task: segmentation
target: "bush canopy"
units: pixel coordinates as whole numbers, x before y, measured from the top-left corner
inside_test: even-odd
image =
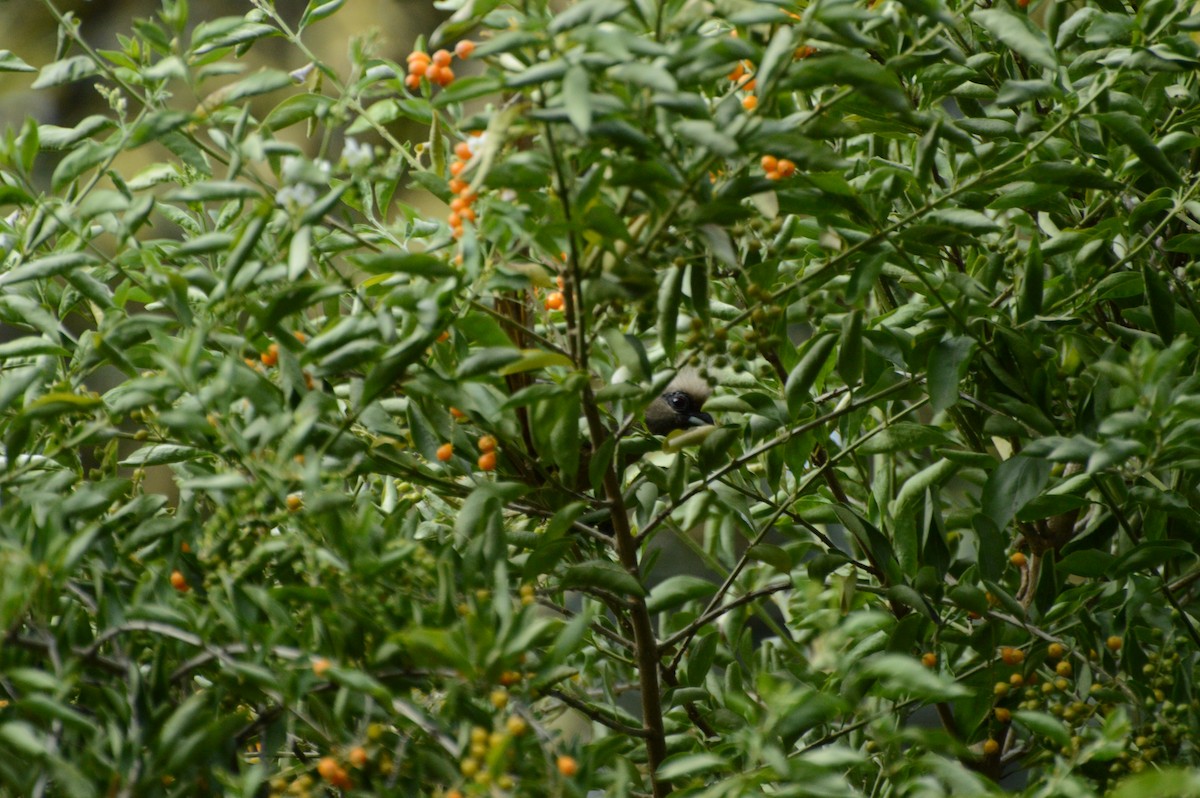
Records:
[[[101,96],[104,110],[60,126],[33,118],[5,130],[0,147],[0,794],[10,796],[878,796],[1196,796],[1200,583],[1200,270],[1200,15],[1175,0],[810,0],[440,1],[446,20],[400,64],[367,30],[349,43],[346,67],[318,61],[305,42],[344,2],[312,0],[301,14],[258,0],[244,16],[203,19],[203,4],[174,0],[106,42],[44,0],[61,29],[55,61],[31,66],[20,52],[0,52],[0,70],[30,73],[35,92],[79,84]],[[704,409],[716,423],[662,439],[643,429],[643,414],[681,368],[714,390]],[[248,67],[270,39],[282,66]]]

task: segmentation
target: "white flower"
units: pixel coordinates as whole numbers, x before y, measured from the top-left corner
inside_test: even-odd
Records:
[[[373,152],[370,145],[360,143],[356,139],[348,137],[345,141],[343,151],[343,156],[348,166],[352,169],[356,169],[370,165],[373,159]]]
[[[483,147],[486,140],[486,131],[477,135],[468,136],[466,142],[471,152],[472,156],[476,155]]]
[[[281,170],[281,176],[284,182],[288,184],[300,182],[302,180],[305,163],[303,158],[296,156],[286,156],[282,159]]]
[[[288,73],[290,78],[297,84],[303,84],[311,73],[315,68],[315,63],[311,62],[304,66]]]
[[[302,210],[312,205],[318,197],[316,189],[305,183],[299,183],[281,188],[276,195],[278,205],[291,211]]]

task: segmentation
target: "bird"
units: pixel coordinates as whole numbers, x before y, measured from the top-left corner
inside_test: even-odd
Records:
[[[662,394],[650,403],[645,412],[645,423],[648,430],[655,435],[665,435],[674,430],[683,430],[715,423],[712,416],[702,411],[702,407],[711,394],[711,387],[693,371],[680,371],[667,386]]]

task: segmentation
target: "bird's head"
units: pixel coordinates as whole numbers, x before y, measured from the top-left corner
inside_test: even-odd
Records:
[[[683,371],[678,374],[660,395],[646,409],[645,420],[648,430],[654,435],[664,435],[674,430],[683,430],[700,426],[713,424],[713,419],[709,414],[702,412],[701,408],[712,392],[708,384],[693,372]]]

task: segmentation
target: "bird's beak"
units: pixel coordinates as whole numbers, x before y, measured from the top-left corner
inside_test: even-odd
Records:
[[[689,415],[687,419],[688,426],[692,427],[696,427],[714,424],[714,420],[709,414],[702,412],[697,412]]]

